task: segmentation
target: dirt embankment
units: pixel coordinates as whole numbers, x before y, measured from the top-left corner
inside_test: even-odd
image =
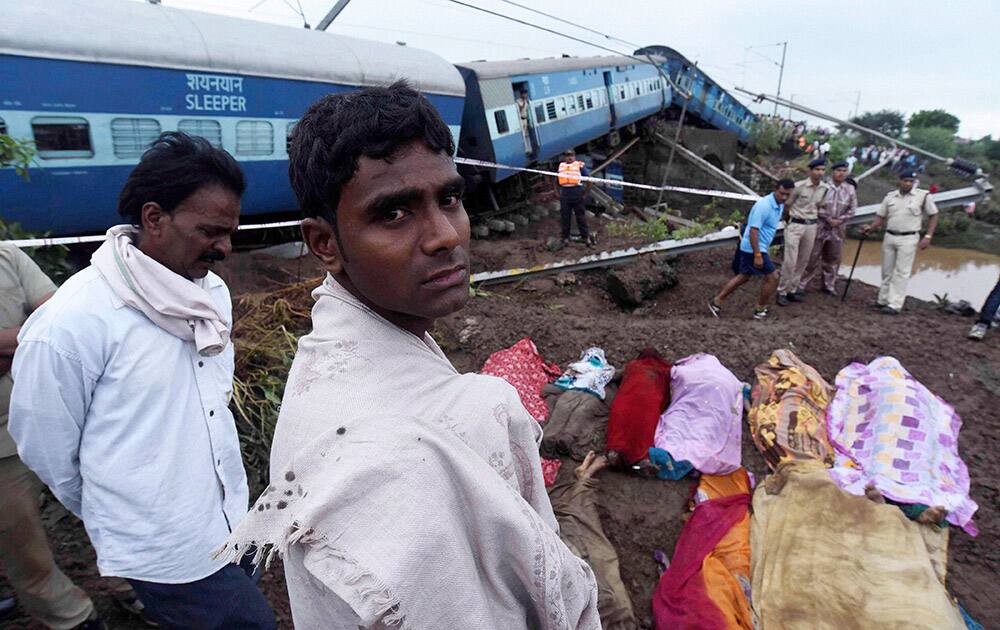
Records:
[[[603,347],[613,365],[621,366],[646,346],[654,346],[670,360],[701,351],[714,354],[741,379],[753,381],[753,368],[777,348],[790,348],[832,382],[838,370],[853,361],[869,361],[880,355],[893,355],[923,383],[954,406],[965,421],[959,446],[972,476],[972,496],[981,506],[975,519],[981,531],[976,539],[953,529],[950,549],[949,588],[970,613],[989,628],[1000,622],[1000,602],[991,596],[1000,567],[1000,362],[1000,333],[979,344],[963,339],[971,320],[941,314],[911,300],[904,314],[890,319],[866,307],[875,295],[872,288],[855,284],[845,304],[830,296],[810,295],[806,303],[775,310],[771,321],[759,322],[749,318],[757,287],[742,289],[726,304],[722,319],[711,318],[704,302],[729,277],[730,247],[685,256],[675,264],[679,284],[630,311],[623,311],[607,295],[603,270],[576,274],[576,283],[546,279],[488,288],[488,294],[473,298],[463,311],[439,321],[435,335],[461,371],[476,371],[491,353],[530,335],[546,359],[565,365],[591,344]],[[690,483],[640,479],[610,470],[602,473],[600,496],[603,525],[620,555],[623,578],[640,619],[649,624],[651,595],[658,579],[653,552],[659,548],[671,554],[682,526],[681,516],[690,493]],[[83,587],[92,593],[112,628],[141,628],[115,609],[94,570],[94,554],[79,523],[67,516],[49,528],[58,563]],[[554,223],[540,223],[524,238],[474,243],[473,252],[479,269],[556,259],[587,252],[581,245],[568,252],[548,253],[541,238]],[[258,267],[265,266],[271,282],[283,283],[296,276],[309,277],[318,271],[310,259],[278,263],[255,255],[240,255],[226,265],[235,292],[267,286]],[[263,589],[277,610],[282,628],[291,628],[280,564],[264,578]],[[744,428],[743,463],[761,480],[767,469]],[[22,617],[9,624],[11,628],[37,627]],[[10,589],[0,580],[0,594]]]

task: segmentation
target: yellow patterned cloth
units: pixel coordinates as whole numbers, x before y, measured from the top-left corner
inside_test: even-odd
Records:
[[[774,351],[768,360],[754,369],[758,380],[751,391],[751,405],[748,417],[752,438],[772,470],[786,461],[818,459],[828,466],[832,466],[834,453],[827,436],[826,410],[835,389],[813,368],[803,362],[790,350],[780,349]]]

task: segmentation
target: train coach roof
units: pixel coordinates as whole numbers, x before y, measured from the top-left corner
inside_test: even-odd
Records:
[[[582,57],[566,57],[535,59],[525,59],[501,61],[475,61],[456,64],[460,67],[474,71],[480,79],[488,79],[524,75],[587,69],[591,68],[640,64],[641,62],[626,56],[610,55],[606,56]],[[665,61],[661,58],[654,57],[654,60]]]
[[[398,78],[408,78],[417,89],[438,94],[464,96],[464,84],[458,71],[444,59],[428,51],[321,32],[125,0],[0,0],[0,15],[4,15],[4,33],[0,40],[0,54],[6,54],[263,76],[366,86],[386,84]]]

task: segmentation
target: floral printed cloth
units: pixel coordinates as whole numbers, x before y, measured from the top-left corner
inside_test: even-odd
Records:
[[[774,351],[768,361],[755,368],[757,382],[751,392],[751,405],[748,417],[752,438],[769,466],[774,470],[781,463],[794,460],[819,459],[828,466],[833,464],[833,449],[828,441],[825,414],[834,390],[815,369],[803,362],[790,350],[780,349]]]
[[[541,466],[545,487],[552,487],[555,482],[562,464],[562,461],[558,459],[549,459],[541,458]]]
[[[549,409],[541,394],[541,388],[561,375],[561,369],[554,363],[546,364],[531,339],[526,336],[509,348],[493,353],[484,364],[480,373],[499,377],[504,379],[516,389],[525,408],[540,423],[545,423],[549,416]]]
[[[605,399],[605,387],[615,377],[615,368],[608,364],[603,349],[596,347],[590,347],[583,352],[579,361],[570,364],[566,371],[555,381],[555,385],[563,389],[571,389],[589,391],[601,399]]]
[[[840,371],[836,379],[837,392],[829,408],[827,419],[830,440],[837,451],[831,477],[841,488],[855,495],[863,494],[867,485],[872,484],[885,496],[899,503],[944,506],[948,512],[947,521],[974,535],[978,532],[971,519],[978,506],[969,496],[970,480],[967,468],[958,452],[958,437],[962,422],[953,408],[912,377],[894,357],[880,357],[868,364],[854,363]]]

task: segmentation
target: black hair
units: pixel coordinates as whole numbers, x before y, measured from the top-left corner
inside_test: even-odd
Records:
[[[342,190],[358,170],[358,158],[388,159],[400,148],[414,141],[422,141],[430,150],[453,155],[455,147],[451,132],[433,105],[403,79],[389,86],[369,87],[357,92],[327,95],[315,102],[295,125],[289,151],[289,178],[304,217],[323,217],[337,233],[336,213]]]
[[[203,187],[210,185],[220,185],[238,196],[242,197],[246,186],[244,175],[237,161],[225,150],[215,147],[203,138],[174,131],[161,133],[143,154],[138,165],[133,169],[119,195],[117,208],[119,215],[136,226],[142,226],[142,206],[149,202],[155,202],[168,214],[173,212],[179,204]]]
[[[794,181],[788,178],[784,178],[777,181],[775,185],[775,189],[794,189],[795,185]]]

